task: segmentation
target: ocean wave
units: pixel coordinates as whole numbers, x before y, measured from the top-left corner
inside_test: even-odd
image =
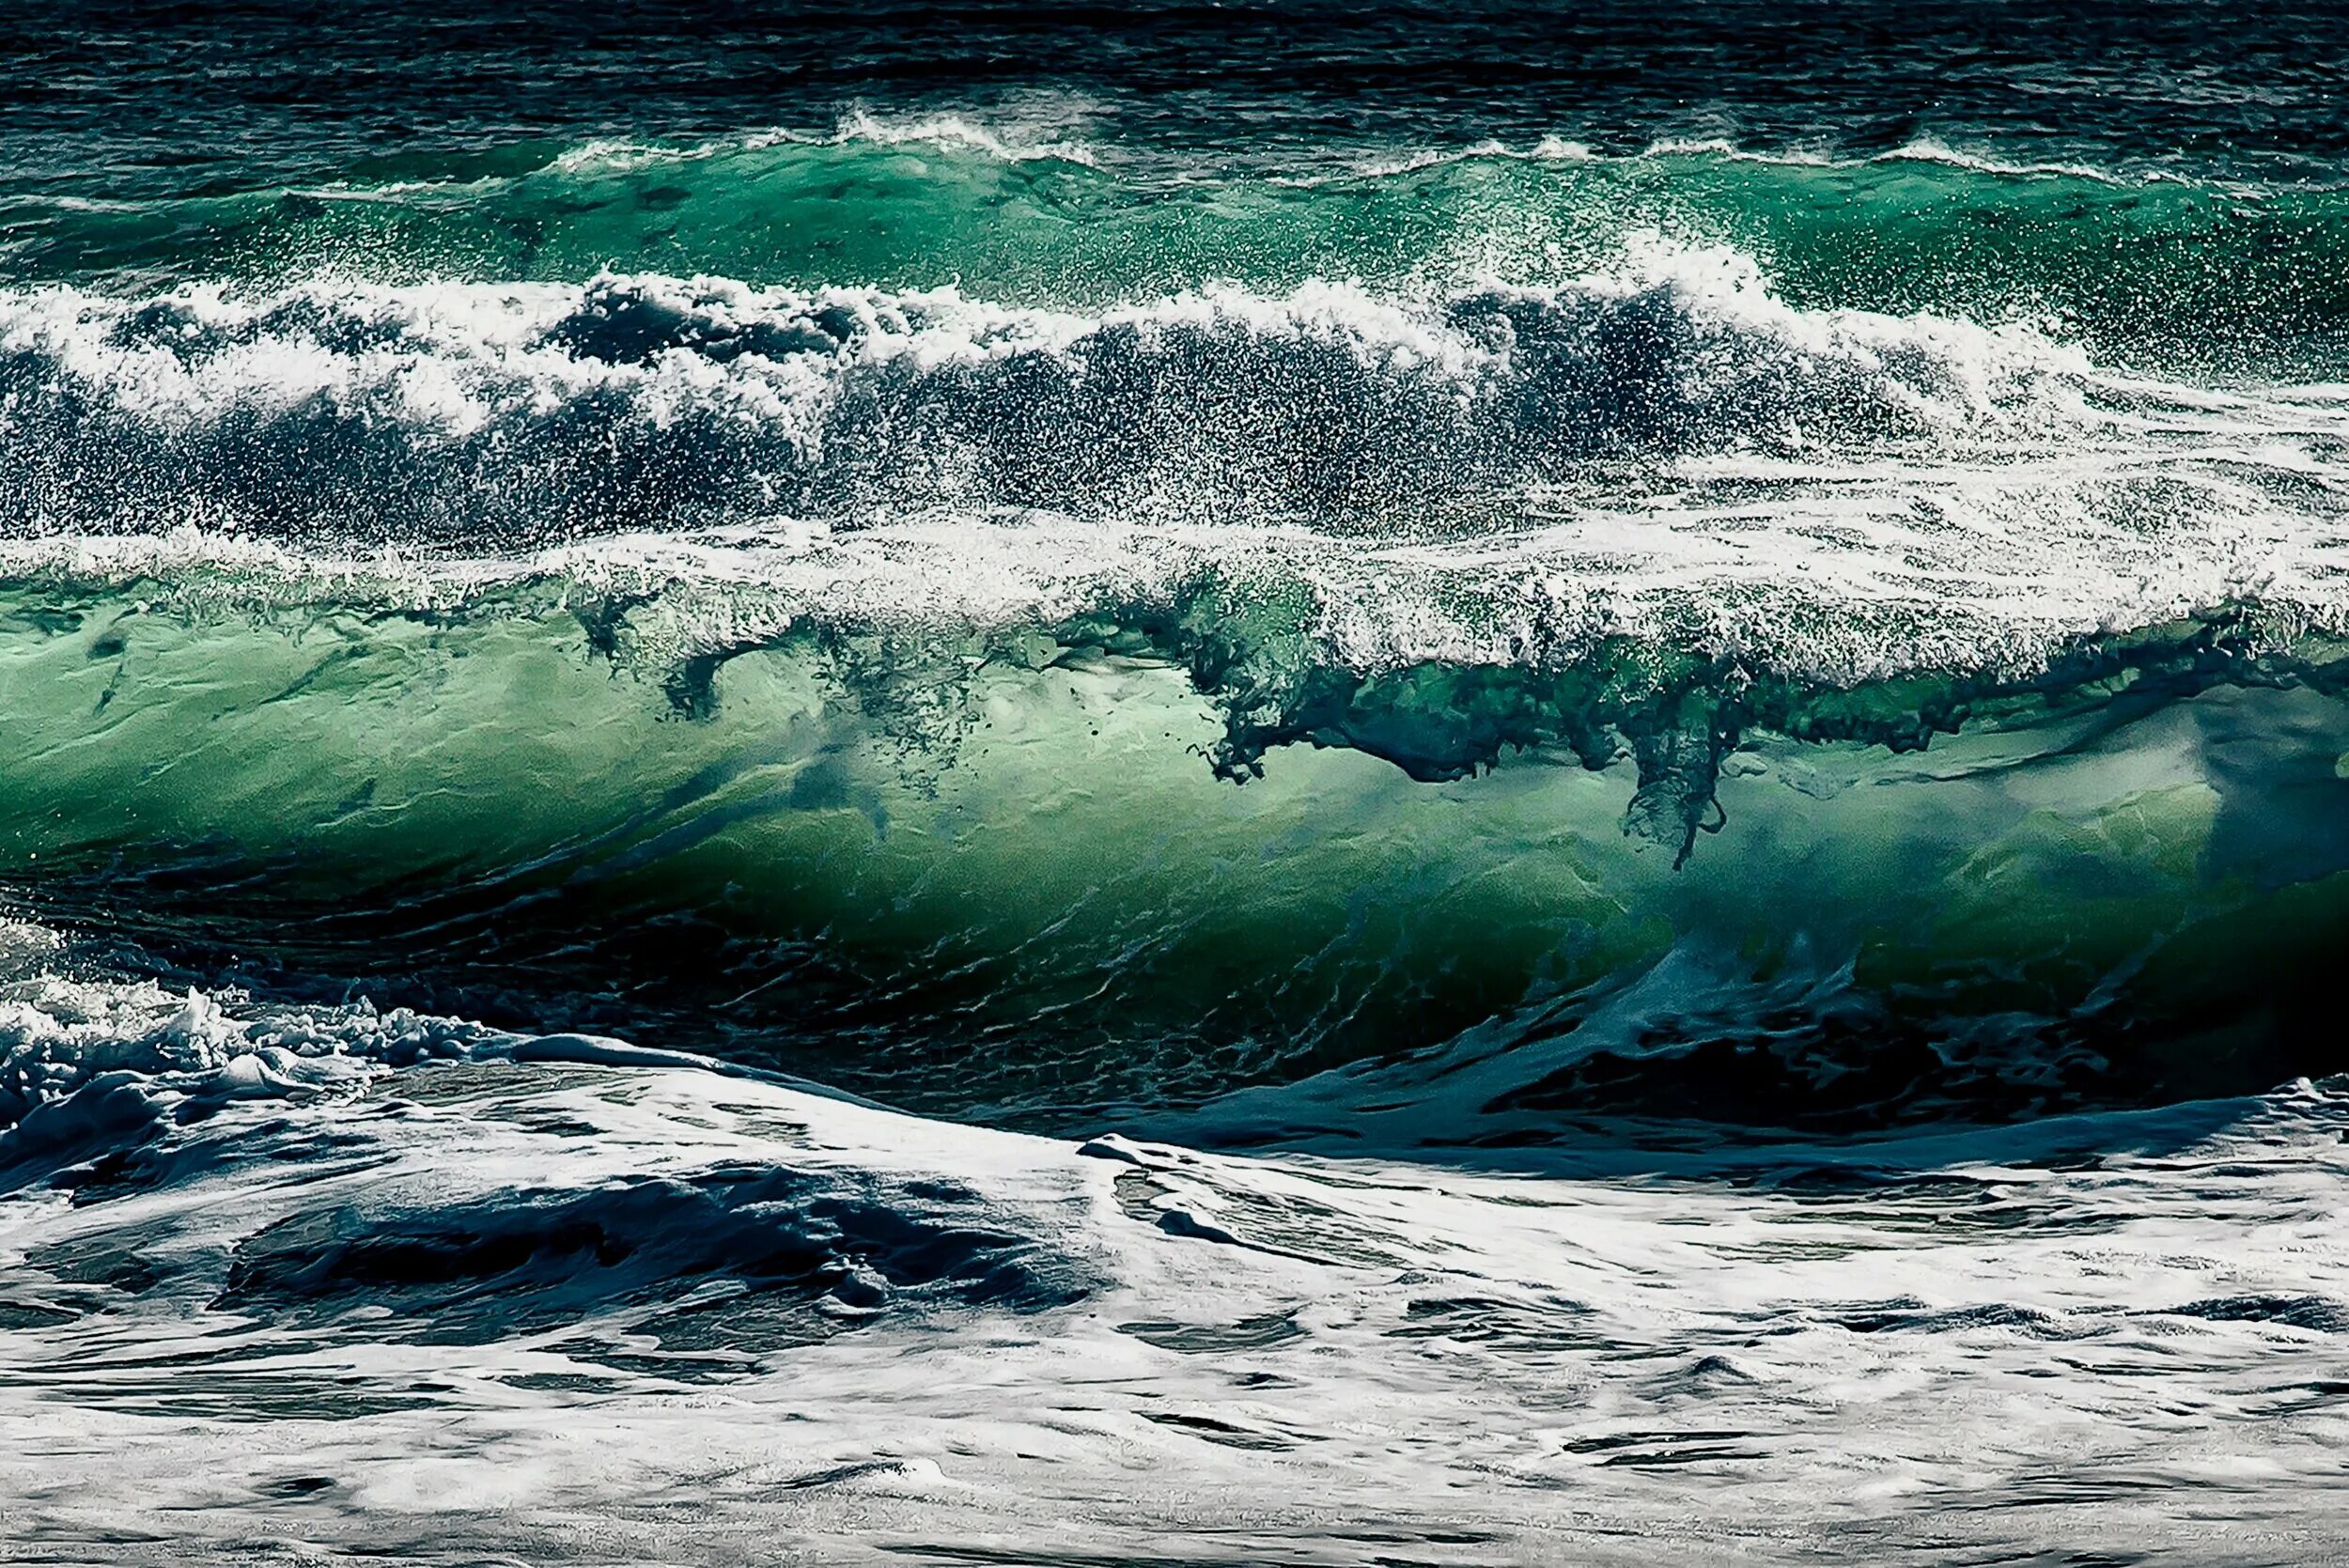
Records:
[[[1427,665],[1567,667],[1609,643],[1845,686],[1910,673],[2029,675],[2064,640],[2128,631],[2232,603],[2295,628],[2337,624],[2349,403],[2327,385],[2217,389],[2115,374],[2038,334],[1948,318],[1798,310],[1777,298],[1748,257],[1657,246],[1628,270],[1544,290],[1489,286],[1427,302],[1320,283],[1282,297],[1219,288],[1090,312],[1005,306],[949,291],[757,289],[730,280],[605,276],[586,285],[350,286],[244,294],[213,287],[126,303],[54,287],[0,295],[0,452],[18,481],[0,504],[0,565],[20,581],[162,582],[165,597],[365,601],[425,611],[525,580],[677,607],[656,657],[695,659],[806,625],[994,634],[1101,614],[1119,624],[1216,604],[1243,639],[1364,677]]]
[[[775,147],[912,147],[981,156],[1003,163],[1059,162],[1096,169],[1104,165],[1099,149],[1064,134],[1068,123],[1082,116],[1070,105],[1059,104],[1055,113],[1028,121],[998,115],[982,117],[959,114],[890,115],[857,106],[843,114],[828,132],[779,127],[681,145],[617,139],[596,140],[559,151],[539,167],[565,172],[623,172],[665,164],[690,164],[739,151],[757,151]],[[1843,156],[1807,148],[1749,146],[1727,137],[1668,137],[1636,150],[1599,149],[1587,140],[1553,133],[1518,146],[1490,138],[1460,146],[1432,146],[1377,152],[1338,173],[1295,176],[1300,184],[1396,177],[1437,167],[1488,160],[1636,164],[1669,160],[1746,163],[1815,168],[1859,168],[1871,163],[1929,163],[1979,174],[2017,178],[2050,177],[2120,184],[2169,181],[2184,178],[2163,170],[2140,173],[2073,161],[2018,161],[1955,146],[1937,136],[1922,135],[1886,151]],[[1130,153],[1123,162],[1129,171],[1141,158]]]
[[[2306,941],[2338,930],[2344,470],[2349,407],[2334,381],[2216,383],[2122,371],[2030,326],[1797,305],[1748,254],[1650,239],[1572,281],[1411,292],[1316,281],[1282,293],[1222,285],[1078,309],[879,287],[763,287],[722,277],[183,287],[131,299],[53,287],[0,294],[0,454],[18,476],[0,533],[0,660],[15,756],[0,766],[11,896],[60,929],[113,931],[168,988],[91,1022],[84,1060],[143,1072],[309,1071],[242,1048],[186,990],[316,1009],[365,993],[422,1017],[605,1034],[649,1017],[667,1038],[950,1110],[1060,1126],[1120,1103],[1170,1109],[1502,1034],[1517,1084],[1467,1140],[1672,1104],[1708,1073],[1735,1075],[1757,1116],[1990,1115],[2263,1082],[2307,1064]],[[1605,999],[1726,953],[1712,1000],[1608,1035]],[[2218,1040],[2204,1020],[2250,986],[2270,1023]],[[11,1094],[30,1105],[63,1050],[33,1044]]]
[[[5,529],[12,534],[124,532],[190,521],[215,528],[500,547],[617,527],[925,505],[1321,516],[1446,505],[1512,483],[1563,477],[1580,459],[1745,449],[1787,452],[1937,438],[1979,427],[2049,428],[2079,367],[2052,346],[1953,321],[1796,312],[1771,299],[1750,263],[1725,254],[1668,256],[1629,274],[1550,289],[1486,288],[1421,305],[1319,283],[1283,298],[1219,288],[1093,313],[1010,308],[943,292],[760,290],[721,279],[602,278],[589,284],[308,288],[251,298],[195,288],[132,303],[53,289],[0,298],[0,442],[19,482]]]
[[[830,133],[813,133],[781,127],[683,146],[614,138],[596,140],[562,150],[539,167],[561,174],[626,174],[647,168],[695,163],[739,152],[757,152],[778,147],[852,147],[862,146],[925,148],[952,153],[972,153],[1007,163],[1048,162],[1093,167],[1099,162],[1095,152],[1081,142],[1057,136],[1058,124],[1044,128],[996,117],[986,120],[959,114],[891,115],[858,106],[843,114]]]
[[[1490,285],[1423,303],[1318,282],[1282,297],[1218,287],[1089,312],[1004,306],[948,291],[758,289],[727,280],[605,276],[585,285],[321,286],[254,295],[195,287],[132,303],[54,288],[0,296],[0,444],[20,480],[0,527],[12,536],[152,531],[185,523],[288,536],[507,547],[617,529],[938,506],[1297,520],[1311,526],[1473,508],[1606,460],[1663,464],[1709,454],[1852,461],[1974,454],[1997,460],[2042,443],[2213,424],[2206,395],[2096,376],[2080,355],[2025,330],[1787,306],[1737,253],[1655,246],[1625,270],[1544,289]],[[2110,406],[2138,393],[2155,398],[2150,418]]]
[[[1319,278],[1358,279],[1377,292],[1438,298],[1487,281],[1546,288],[1621,264],[1626,247],[1651,232],[1766,258],[1783,295],[1800,306],[2056,323],[2103,354],[2176,369],[2338,361],[2349,296],[2317,259],[2338,249],[2349,225],[2349,197],[2316,185],[2232,182],[2000,158],[1924,139],[1857,161],[1694,142],[1610,155],[1564,140],[1414,150],[1353,167],[1235,168],[1092,153],[1047,133],[947,118],[848,121],[832,134],[756,133],[676,146],[616,141],[480,152],[444,168],[398,166],[303,188],[123,204],[22,196],[7,204],[0,256],[18,282],[54,280],[119,291],[225,280],[285,287],[327,275],[381,283],[579,281],[602,271],[723,275],[808,289],[848,283],[903,292],[948,287],[1017,304],[1089,310],[1222,284],[1279,296]]]
[[[2238,1088],[2311,1065],[2307,954],[2343,928],[2341,644],[2248,608],[2057,645],[2034,665],[1839,684],[1647,642],[1599,642],[1528,662],[1346,668],[1279,602],[1224,591],[988,630],[755,619],[689,585],[595,593],[575,580],[530,579],[428,607],[391,596],[256,598],[148,578],[108,588],[21,582],[0,606],[0,658],[18,759],[0,768],[0,804],[17,824],[0,882],[53,926],[112,931],[140,970],[321,1003],[350,996],[535,1031],[655,1027],[661,1036],[936,1110],[1056,1126],[1107,1104],[1179,1106],[1487,1030],[1593,1057],[1520,1109],[1538,1121],[1586,1108],[1653,1108],[1719,1057],[1735,1060],[1754,1112],[1792,1116],[1806,1085],[1817,1116],[1895,1117],[1968,1105],[1989,1114],[2205,1085]],[[1721,1001],[1626,1058],[1578,1021],[1586,1003],[1678,951],[1739,955]],[[165,1063],[205,1045],[172,991],[107,1033]],[[2272,1025],[2213,1040],[2203,1020],[2250,994]],[[1782,998],[1789,973],[1845,971],[1840,988]],[[1789,1049],[1753,1058],[1756,1017]]]

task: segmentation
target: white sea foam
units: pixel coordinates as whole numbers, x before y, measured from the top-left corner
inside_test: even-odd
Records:
[[[2058,177],[2114,184],[2129,183],[2107,171],[2077,162],[2050,161],[2020,162],[1955,147],[1937,138],[1922,137],[1870,160],[1878,163],[1930,163],[1979,173],[2011,177]]]
[[[688,1066],[627,1065],[555,1054],[550,1062],[423,1064],[322,1092],[297,1083],[218,1100],[201,1119],[58,1118],[37,1144],[3,1132],[0,1420],[15,1529],[55,1552],[122,1561],[231,1561],[292,1534],[313,1551],[409,1549],[461,1534],[471,1553],[767,1562],[779,1540],[829,1559],[949,1541],[1018,1560],[1214,1555],[1242,1532],[1257,1553],[1346,1529],[1429,1562],[1664,1551],[1677,1558],[2100,1551],[2119,1536],[2217,1560],[2255,1529],[2264,1551],[2314,1556],[2340,1533],[2335,1404],[2349,1303],[2340,1088],[2302,1083],[2265,1098],[1991,1130],[1735,1148],[1590,1133],[1546,1173],[1503,1152],[1455,1162],[1204,1154],[1163,1140],[1049,1141],[920,1121]],[[2097,1495],[2093,1510],[2005,1506],[2056,1483]]]
[[[593,139],[557,154],[546,167],[561,173],[620,173],[674,163],[694,163],[737,153],[781,146],[812,147],[866,145],[973,152],[1007,163],[1053,161],[1097,167],[1098,160],[1092,147],[1063,134],[1072,118],[1081,118],[1081,105],[1054,104],[1050,114],[1040,108],[1029,115],[1003,114],[986,117],[950,113],[906,115],[879,113],[860,105],[846,111],[828,132],[779,127],[680,145],[614,137]]]
[[[1041,111],[1025,116],[1000,114],[984,119],[952,113],[905,116],[879,115],[861,105],[846,114],[832,135],[834,143],[865,142],[886,146],[921,145],[978,151],[1008,163],[1045,160],[1097,166],[1098,160],[1091,147],[1063,135],[1075,106],[1056,101],[1049,114]]]

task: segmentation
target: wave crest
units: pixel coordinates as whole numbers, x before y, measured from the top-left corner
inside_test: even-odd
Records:
[[[2043,342],[1950,321],[1797,312],[1777,303],[1745,257],[1673,254],[1632,274],[1546,289],[1488,287],[1423,304],[1378,299],[1351,285],[1315,285],[1280,299],[1218,288],[1092,313],[1015,309],[940,292],[761,290],[723,280],[603,277],[586,286],[315,287],[249,299],[200,288],[132,303],[54,289],[0,297],[0,458],[19,475],[0,527],[12,534],[135,532],[186,522],[287,536],[459,544],[484,551],[616,529],[929,505],[1299,518],[1314,525],[1477,505],[1599,458],[1663,461],[1691,453],[1872,448],[2057,417],[2075,364]]]

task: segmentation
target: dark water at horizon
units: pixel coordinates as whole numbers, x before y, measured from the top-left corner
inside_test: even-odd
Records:
[[[2349,142],[2349,49],[2326,6],[2062,5],[1727,2],[1660,15],[1641,5],[1137,4],[826,7],[646,4],[451,7],[411,0],[366,6],[261,1],[236,5],[115,4],[17,9],[0,33],[0,94],[10,116],[10,185],[132,199],[312,182],[373,160],[503,151],[517,143],[618,136],[720,137],[767,126],[826,125],[849,105],[1056,118],[1112,143],[1318,158],[1335,146],[1441,147],[1562,134],[1619,153],[1668,139],[1719,136],[1750,148],[1869,155],[1929,137],[1981,143],[2012,157],[2328,178]]]

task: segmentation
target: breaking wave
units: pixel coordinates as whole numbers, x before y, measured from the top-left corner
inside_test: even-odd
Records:
[[[583,270],[588,280],[263,276],[131,289],[27,281],[0,298],[0,679],[10,724],[0,887],[92,967],[294,1009],[378,1003],[514,1031],[642,1033],[955,1115],[1080,1126],[1106,1107],[1327,1133],[1418,1103],[1429,1135],[1467,1142],[1552,1136],[1577,1115],[1684,1109],[1782,1122],[1991,1114],[2262,1087],[2318,1061],[2305,955],[2340,927],[2349,396],[2334,381],[2116,368],[2092,341],[2016,313],[1809,299],[1803,256],[1621,224],[1545,269],[1169,275],[1163,288],[999,288],[865,270],[856,284]],[[1517,181],[1592,166],[1717,178],[1974,181],[2158,204],[2208,195],[2061,171],[1979,170],[1934,151],[1827,170],[1678,148],[1611,162],[1550,148],[1249,190],[1316,212],[1411,179]],[[534,179],[666,180],[739,159],[936,158],[905,179],[1126,180],[1049,148],[1027,157],[928,133],[670,153],[610,147],[484,179],[491,207]],[[201,1030],[102,1025],[148,1071]]]
[[[1789,456],[2062,434],[2093,423],[2082,363],[2043,340],[1953,320],[1797,312],[1775,301],[1745,257],[1665,251],[1624,273],[1546,289],[1493,286],[1419,303],[1319,283],[1278,298],[1221,287],[1090,313],[1006,307],[944,291],[758,289],[724,280],[604,277],[583,286],[311,287],[254,296],[192,288],[133,303],[55,288],[0,296],[0,458],[16,476],[1,526],[17,535],[148,531],[182,523],[301,538],[511,548],[584,534],[796,516],[854,519],[923,506],[1299,521],[1319,526],[1486,509],[1601,460],[1654,464],[1709,452]]]
[[[1835,683],[1621,638],[1571,662],[1346,668],[1305,628],[1249,614],[1227,597],[975,632],[794,621],[700,654],[667,642],[712,610],[692,589],[614,597],[547,580],[428,604],[256,596],[190,574],[104,588],[20,582],[0,610],[16,757],[0,786],[11,823],[6,880],[44,922],[111,934],[90,962],[313,1004],[358,997],[524,1030],[635,1031],[928,1109],[1062,1126],[1120,1103],[1166,1108],[1460,1040],[1525,1077],[1490,1097],[1513,1118],[1685,1102],[1689,1073],[1711,1079],[1719,1115],[1879,1119],[1963,1106],[1985,1113],[2240,1087],[2322,1064],[2307,962],[2344,922],[2342,644],[2242,608],[2055,645],[2036,665]],[[1594,1025],[1620,986],[1696,966],[1714,991],[1627,1028]]]
[[[573,281],[602,270],[744,278],[768,286],[819,289],[848,279],[900,293],[957,285],[975,297],[1080,311],[1221,284],[1278,298],[1320,278],[1356,279],[1377,293],[1439,297],[1486,281],[1549,288],[1610,264],[1642,233],[1762,256],[1792,303],[2043,324],[2091,344],[2108,360],[2299,365],[2341,349],[2349,299],[2326,262],[2349,232],[2349,194],[2317,182],[2232,182],[2051,163],[2014,164],[1926,140],[1857,162],[1683,141],[1622,157],[1551,137],[1524,147],[1427,148],[1331,167],[1221,166],[1116,150],[1104,159],[1078,143],[935,116],[903,121],[853,117],[828,137],[771,132],[681,147],[601,142],[558,150],[539,144],[438,159],[387,158],[318,187],[116,203],[18,197],[0,207],[0,254],[13,276],[123,289],[232,280],[286,287],[319,276],[383,283]]]

